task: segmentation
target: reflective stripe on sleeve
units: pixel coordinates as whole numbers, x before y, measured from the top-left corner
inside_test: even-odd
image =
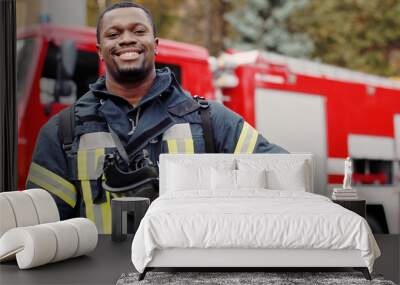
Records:
[[[258,136],[258,131],[256,130],[252,127],[246,122],[244,122],[243,127],[241,132],[234,152],[235,154],[244,153],[253,153],[253,152],[255,148]]]
[[[28,180],[40,187],[45,189],[58,197],[64,201],[72,207],[75,207],[77,199],[77,192],[74,185],[68,181],[49,170],[33,162],[32,162],[29,173]]]
[[[108,192],[106,192],[106,202],[99,204],[94,204],[93,201],[91,185],[91,180],[96,182],[96,178],[99,171],[99,166],[104,157],[104,149],[102,148],[92,150],[78,150],[78,176],[81,180],[81,184],[83,197],[85,205],[86,213],[86,217],[93,221],[95,223],[99,233],[106,234],[111,234],[111,217],[110,200],[110,196]]]

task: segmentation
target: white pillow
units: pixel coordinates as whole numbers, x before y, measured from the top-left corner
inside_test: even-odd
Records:
[[[266,169],[266,174],[267,188],[275,190],[304,191],[309,190],[309,182],[307,178],[309,171],[307,167],[307,162],[303,160],[281,159],[275,158],[277,159],[270,159],[266,160],[260,159],[237,159],[238,170],[254,170]]]
[[[236,170],[226,169],[218,169],[213,167],[212,169],[211,167],[211,189],[214,190],[230,190],[228,191],[236,190]]]
[[[236,170],[237,188],[267,188],[267,180],[266,171],[267,170],[264,169],[260,170]]]
[[[232,191],[244,188],[267,188],[267,183],[266,173],[265,169],[261,170],[239,170],[221,169],[211,168],[211,189],[219,191],[224,190],[228,190]]]
[[[211,167],[207,167],[203,166],[202,167],[194,166],[189,166],[181,164],[170,163],[168,169],[168,174],[167,187],[168,191],[181,191],[197,189],[211,189],[210,180],[210,173]]]
[[[277,190],[303,191],[306,191],[307,187],[305,176],[305,167],[304,163],[300,164],[296,164],[292,166],[294,167],[283,169],[272,169],[267,171],[267,182],[268,180],[267,187],[268,189]]]
[[[197,159],[182,158],[171,161],[166,161],[165,169],[166,173],[165,180],[166,192],[173,191],[198,190],[207,190],[211,191],[211,168],[222,169],[235,169],[235,159],[208,160],[207,158]]]

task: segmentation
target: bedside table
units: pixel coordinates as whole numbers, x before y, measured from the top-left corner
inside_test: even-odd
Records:
[[[133,224],[133,234],[135,234],[139,226],[141,220],[144,216],[150,204],[150,199],[141,197],[123,197],[119,198],[115,198],[111,200],[112,222],[112,236],[111,234],[112,241],[118,242],[123,241],[127,238],[128,230],[128,215],[133,215]]]
[[[366,200],[332,200],[333,202],[342,206],[343,207],[356,213],[364,218],[366,218]]]

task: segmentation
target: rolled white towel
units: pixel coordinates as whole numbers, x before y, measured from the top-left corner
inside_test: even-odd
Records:
[[[93,222],[85,218],[75,218],[70,220],[26,227],[19,227],[8,230],[0,239],[0,261],[10,260],[16,257],[18,265],[20,269],[26,269],[36,267],[47,263],[54,262],[86,254],[95,249],[98,239],[98,234],[97,229]]]
[[[11,229],[17,227],[16,220],[13,210],[9,201],[5,196],[0,195],[0,237],[6,232]]]
[[[41,225],[34,226],[13,228],[5,233],[0,240],[0,261],[11,260],[16,257],[18,265],[20,269],[26,269],[42,265],[51,262],[55,255],[56,254],[57,244],[56,238],[53,232],[48,228]]]
[[[27,194],[31,197],[34,204],[39,221],[39,225],[40,224],[55,222],[60,220],[58,209],[54,200],[50,193],[48,191],[41,189],[31,189],[21,192]]]
[[[78,234],[78,247],[73,257],[76,257],[87,253],[95,249],[97,245],[98,239],[98,233],[96,225],[90,220],[86,218],[72,218],[74,219],[65,220],[66,223],[70,223],[73,227],[74,226]]]
[[[60,220],[58,209],[54,200],[50,193],[42,189],[31,189],[23,191],[13,191],[0,193],[0,237],[7,231],[15,227],[33,226],[34,225],[55,222]]]
[[[9,201],[15,217],[17,227],[22,227],[35,225],[39,224],[39,219],[35,208],[34,203],[30,196],[22,191],[13,191],[9,192],[4,192],[0,195],[5,198]]]
[[[56,238],[57,247],[56,248],[56,252],[54,257],[50,262],[56,262],[62,260],[67,259],[74,256],[78,248],[78,233],[74,227],[72,227],[70,223],[62,222],[57,222],[53,223],[44,224],[43,226],[49,228],[54,234]]]

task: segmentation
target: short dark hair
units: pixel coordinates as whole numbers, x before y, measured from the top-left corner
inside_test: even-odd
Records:
[[[134,3],[125,1],[123,2],[116,3],[114,4],[109,6],[102,11],[99,17],[97,22],[96,33],[97,43],[100,43],[100,37],[102,21],[105,14],[110,11],[115,9],[122,8],[138,8],[144,11],[146,14],[151,23],[154,37],[156,36],[156,28],[152,17],[151,14],[148,9],[147,10],[144,6]]]

